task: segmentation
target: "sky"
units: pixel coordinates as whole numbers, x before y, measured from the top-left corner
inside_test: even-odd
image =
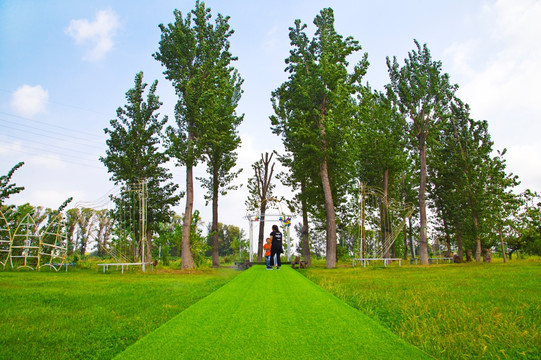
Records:
[[[251,166],[264,153],[282,149],[279,138],[270,132],[271,92],[287,79],[284,61],[290,50],[288,30],[297,18],[308,25],[308,35],[313,36],[313,18],[325,7],[334,8],[336,29],[339,34],[355,38],[367,53],[370,65],[363,81],[380,90],[389,82],[385,57],[396,57],[401,65],[414,46],[414,39],[427,44],[434,60],[440,60],[453,83],[459,84],[458,97],[470,105],[472,118],[488,121],[495,150],[506,150],[507,170],[519,176],[521,184],[517,190],[541,191],[541,120],[541,43],[538,38],[541,33],[541,0],[521,0],[473,1],[469,0],[353,1],[291,0],[260,1],[246,0],[210,0],[205,2],[215,16],[219,13],[230,17],[230,25],[235,32],[230,39],[232,55],[239,57],[234,64],[244,79],[242,98],[237,109],[237,114],[244,114],[244,121],[238,130],[243,144],[239,150],[238,167],[244,169],[236,183],[244,186],[220,199],[220,222],[242,227],[248,235],[245,204],[247,179],[253,175]],[[126,104],[125,93],[133,87],[135,74],[143,70],[145,84],[159,80],[157,92],[163,104],[159,113],[173,119],[176,99],[172,85],[163,75],[164,68],[151,55],[157,51],[161,34],[158,25],[173,22],[173,9],[179,9],[184,15],[194,8],[195,1],[169,0],[146,1],[116,0],[71,1],[67,0],[0,0],[0,174],[4,175],[20,160],[26,164],[13,175],[12,182],[25,187],[24,191],[9,198],[8,203],[58,208],[69,196],[75,198],[70,206],[108,208],[108,194],[118,193],[99,157],[105,155],[106,137],[103,131],[116,116],[116,109]],[[195,186],[195,208],[200,210],[204,222],[211,222],[211,206],[205,206],[204,190]],[[171,170],[181,189],[185,190],[185,169],[171,163]],[[288,189],[278,186],[277,195],[290,196]],[[175,211],[182,215],[186,203],[182,199]],[[204,165],[196,168],[196,176],[206,176]],[[349,59],[353,64],[361,58],[360,53]]]

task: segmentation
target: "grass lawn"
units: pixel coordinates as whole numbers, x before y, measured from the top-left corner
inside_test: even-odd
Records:
[[[103,273],[89,270],[79,270],[63,272],[0,271],[0,359],[110,359],[143,336],[149,333],[194,303],[216,290],[239,273],[229,269],[221,269],[190,273],[156,272],[143,274],[137,271],[130,271],[123,275],[118,272]]]
[[[256,265],[238,276],[230,282],[183,312],[118,355],[117,359],[319,359],[419,359],[430,358],[418,349],[407,343],[382,326],[319,287],[287,265],[279,271],[267,271],[263,265]]]
[[[541,261],[537,259],[526,260],[514,260],[509,263],[432,265],[428,267],[419,266],[352,268],[325,269],[322,263],[302,272],[307,277],[349,304],[380,322],[401,337],[439,359],[541,359]]]

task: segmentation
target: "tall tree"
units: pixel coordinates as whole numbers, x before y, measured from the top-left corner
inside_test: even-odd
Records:
[[[258,239],[258,250],[257,261],[263,261],[263,247],[264,229],[266,218],[265,214],[271,198],[275,184],[272,184],[275,163],[272,161],[273,153],[265,153],[265,155],[261,154],[261,159],[251,165],[254,171],[254,176],[248,180],[248,185],[249,197],[246,203],[249,210],[259,210],[260,218],[260,223]]]
[[[171,207],[178,203],[180,196],[177,192],[178,186],[169,181],[173,177],[164,164],[170,159],[164,152],[160,150],[162,129],[167,121],[166,115],[161,120],[157,112],[162,104],[156,94],[157,80],[152,83],[148,92],[146,102],[143,97],[147,84],[143,82],[143,73],[139,72],[135,77],[134,87],[126,92],[127,105],[117,108],[117,118],[110,121],[111,128],[103,129],[110,137],[106,142],[108,147],[105,157],[99,157],[111,174],[111,180],[116,184],[122,184],[125,190],[138,191],[139,196],[146,196],[147,207],[146,212],[147,233],[139,235],[145,241],[145,245],[140,244],[140,250],[145,249],[145,254],[140,254],[141,258],[151,260],[152,232],[159,230],[159,223],[167,221],[172,214]],[[130,201],[134,198],[124,194],[113,198],[117,206],[114,216],[120,226],[129,229],[135,229],[136,240],[139,230],[137,216],[126,216],[126,214],[138,214],[138,202]],[[146,185],[147,192],[143,195],[144,189],[140,188],[144,181]]]
[[[497,155],[493,157],[488,163],[489,167],[486,185],[488,201],[483,209],[484,228],[484,232],[495,236],[487,236],[487,240],[484,245],[487,249],[497,244],[490,240],[497,236],[502,250],[504,263],[506,261],[504,241],[504,229],[512,223],[518,212],[520,205],[520,197],[513,192],[514,188],[520,184],[518,176],[506,171],[506,162],[504,157],[506,149],[502,151],[497,151]]]
[[[77,225],[78,225],[77,240],[78,245],[79,243],[79,250],[81,255],[85,255],[90,237],[91,234],[94,230],[94,210],[89,208],[82,208],[79,214]]]
[[[68,255],[72,255],[75,250],[77,245],[76,242],[75,231],[76,233],[78,219],[80,212],[79,208],[73,208],[66,211],[66,224],[65,229],[67,240],[67,251]]]
[[[231,102],[217,105],[231,87],[231,62],[236,60],[229,51],[229,38],[233,33],[228,22],[229,18],[218,14],[213,25],[211,21],[211,10],[198,0],[193,11],[187,14],[185,19],[180,11],[174,10],[175,22],[167,25],[160,24],[161,36],[159,51],[153,55],[166,69],[164,73],[167,79],[171,80],[179,98],[175,108],[176,127],[168,127],[167,132],[169,153],[177,160],[177,165],[186,167],[186,204],[184,216],[182,244],[182,267],[186,269],[195,267],[190,248],[190,233],[193,209],[193,169],[202,158],[214,133],[211,129],[216,125],[216,114],[222,105],[231,106]]]
[[[507,234],[507,244],[509,251],[509,258],[510,260],[513,252],[520,250],[532,255],[541,255],[541,197],[537,193],[527,189],[521,196],[521,205],[516,217],[515,221],[511,223],[516,229],[516,234]]]
[[[421,47],[417,40],[414,40],[417,49],[410,52],[405,60],[405,65],[401,68],[395,56],[392,61],[387,57],[388,70],[391,82],[387,85],[388,93],[392,95],[401,112],[410,122],[410,133],[417,146],[420,164],[419,202],[420,224],[419,252],[421,264],[428,265],[427,219],[426,207],[427,165],[426,161],[427,141],[432,132],[436,132],[439,125],[447,118],[449,111],[449,105],[457,86],[450,84],[449,75],[442,72],[442,66],[441,61],[434,61],[426,44]]]
[[[493,144],[488,131],[488,122],[471,120],[469,106],[456,97],[451,105],[451,113],[448,121],[441,128],[433,147],[432,155],[430,159],[431,189],[430,195],[448,241],[451,242],[451,235],[455,234],[459,256],[462,260],[463,252],[463,237],[470,240],[465,242],[467,246],[475,248],[475,257],[477,262],[481,261],[482,249],[493,245],[490,239],[498,237],[503,241],[503,227],[506,220],[518,207],[518,200],[511,190],[519,183],[517,177],[505,172],[504,152],[492,158]]]
[[[311,41],[305,33],[306,26],[296,19],[294,27],[290,28],[290,37],[292,49],[286,61],[286,71],[290,73],[289,79],[275,93],[279,93],[281,106],[288,107],[290,111],[295,111],[294,116],[283,117],[279,112],[275,124],[286,138],[292,134],[304,133],[303,137],[307,140],[303,146],[309,151],[318,171],[320,185],[324,199],[326,238],[326,267],[331,268],[336,267],[336,251],[337,239],[335,199],[343,191],[345,182],[341,176],[348,176],[347,148],[349,132],[348,124],[353,116],[355,109],[354,95],[359,91],[360,81],[368,66],[367,55],[354,67],[352,73],[348,72],[348,56],[361,49],[357,41],[350,37],[345,38],[337,33],[334,27],[334,14],[331,8],[321,10],[314,20],[317,32]]]
[[[108,242],[110,239],[112,232],[112,228],[114,220],[111,216],[111,212],[105,209],[95,211],[96,225],[96,240],[98,248],[97,253],[100,258],[106,255],[106,250],[108,247]]]
[[[236,164],[237,155],[235,151],[240,145],[240,139],[237,129],[241,122],[243,117],[234,114],[242,93],[241,86],[242,80],[236,71],[230,67],[222,69],[231,73],[223,75],[222,87],[218,89],[220,96],[215,96],[213,104],[215,113],[212,126],[206,132],[208,143],[204,155],[207,165],[208,178],[198,178],[208,192],[204,199],[212,202],[212,223],[211,232],[213,236],[212,253],[211,251],[213,266],[219,267],[218,205],[219,195],[225,196],[231,190],[235,190],[239,187],[230,184],[242,170],[231,171]],[[209,114],[211,109],[209,104]]]
[[[354,126],[352,148],[353,157],[356,165],[356,178],[370,186],[375,186],[382,189],[382,200],[380,204],[381,241],[389,238],[391,232],[390,205],[390,199],[402,197],[401,190],[403,174],[408,168],[408,158],[407,143],[405,135],[406,129],[406,123],[404,118],[398,111],[391,100],[384,94],[377,91],[372,92],[368,86],[363,92],[356,121],[352,122]],[[384,253],[384,257],[390,257],[389,249]]]
[[[469,117],[469,107],[457,98],[451,105],[451,115],[448,122],[442,124],[441,131],[436,134],[430,157],[429,183],[431,203],[439,220],[436,228],[442,232],[449,243],[456,242],[459,259],[463,259],[464,239],[476,238],[479,233],[478,219],[479,213],[478,199],[484,183],[482,167],[489,161],[492,144],[485,124],[475,121]]]

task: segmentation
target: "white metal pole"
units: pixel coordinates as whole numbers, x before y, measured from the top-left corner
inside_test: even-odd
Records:
[[[253,225],[252,223],[253,221],[251,217],[249,219],[249,247],[250,251],[249,258],[251,263],[253,259],[253,254],[252,256],[253,250],[253,244],[252,246],[253,238]]]
[[[289,225],[286,229],[287,233],[287,261],[291,261],[291,238],[289,229]]]

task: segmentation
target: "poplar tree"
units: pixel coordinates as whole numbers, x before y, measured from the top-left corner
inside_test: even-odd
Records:
[[[377,91],[372,92],[371,88],[366,88],[361,99],[357,121],[353,122],[355,130],[353,134],[352,150],[356,167],[356,178],[360,181],[382,189],[383,196],[380,208],[381,240],[388,238],[391,232],[391,223],[389,205],[389,198],[395,198],[402,197],[400,181],[404,171],[408,170],[407,142],[405,134],[406,123],[404,118],[386,95]],[[383,257],[390,257],[388,250]]]
[[[177,166],[186,166],[186,204],[184,216],[182,238],[182,268],[187,269],[195,267],[190,245],[190,233],[193,210],[194,189],[193,168],[202,161],[205,153],[209,148],[209,143],[216,134],[212,129],[216,128],[219,111],[230,104],[216,104],[223,99],[232,100],[225,95],[232,85],[231,80],[232,73],[231,62],[236,60],[229,51],[230,44],[228,39],[233,33],[228,22],[229,18],[218,14],[212,25],[211,20],[211,11],[203,2],[197,1],[194,9],[183,18],[182,12],[174,10],[175,22],[167,25],[159,24],[162,33],[158,51],[153,56],[165,66],[164,76],[171,81],[179,98],[175,108],[175,118],[176,126],[169,126],[166,130],[168,153],[177,160]]]
[[[416,49],[409,52],[404,64],[401,68],[395,56],[392,61],[387,57],[388,70],[391,82],[387,85],[388,93],[394,96],[394,100],[400,111],[409,121],[411,139],[418,150],[420,166],[419,195],[420,228],[419,249],[419,254],[422,265],[429,265],[428,253],[426,199],[427,183],[427,142],[431,134],[438,131],[439,125],[447,119],[449,112],[449,106],[457,86],[450,84],[449,75],[442,72],[442,66],[441,61],[434,61],[426,44],[422,46],[415,40]]]
[[[315,36],[310,41],[305,31],[308,26],[297,19],[289,34],[292,48],[286,62],[286,70],[291,76],[276,92],[280,98],[280,107],[288,108],[289,112],[294,112],[294,116],[283,117],[279,112],[273,123],[277,131],[286,139],[307,139],[302,146],[301,157],[305,156],[310,160],[305,163],[315,163],[324,205],[326,236],[326,267],[331,268],[336,267],[337,226],[335,202],[338,196],[345,194],[350,163],[347,150],[349,134],[349,124],[355,112],[355,102],[353,96],[359,91],[360,81],[368,66],[367,53],[349,74],[347,57],[362,49],[357,41],[350,37],[345,38],[337,33],[334,27],[334,14],[332,8],[325,8],[313,19],[316,30]]]
[[[125,190],[144,180],[147,182],[147,233],[142,235],[146,238],[145,253],[145,259],[151,260],[152,232],[159,230],[159,223],[167,221],[172,214],[171,207],[178,203],[180,196],[177,192],[178,186],[170,182],[172,175],[164,165],[170,159],[164,152],[160,150],[162,129],[167,121],[166,115],[161,120],[157,112],[162,104],[155,93],[158,82],[154,81],[150,87],[145,102],[143,96],[147,84],[143,82],[143,73],[139,72],[135,77],[134,87],[126,92],[127,105],[117,108],[117,119],[110,120],[110,127],[103,130],[108,134],[106,156],[100,158],[111,174],[111,180],[116,184],[122,185]],[[126,229],[135,229],[135,238],[139,238],[138,218],[132,214],[138,214],[137,203],[130,200],[125,193],[118,196],[112,196],[116,206],[113,216],[120,226]]]
[[[276,185],[272,183],[275,163],[271,161],[274,153],[266,153],[261,155],[261,158],[252,165],[254,172],[254,176],[248,179],[248,185],[249,197],[246,202],[246,206],[250,211],[255,210],[259,210],[260,218],[260,222],[258,240],[258,246],[257,261],[263,261],[263,248],[264,230],[266,218],[265,215],[269,202],[272,197],[273,191]]]
[[[214,109],[213,124],[207,131],[207,144],[203,155],[207,165],[208,178],[199,178],[203,187],[207,189],[206,202],[212,201],[212,218],[211,233],[213,238],[211,255],[214,268],[219,266],[219,238],[218,229],[219,219],[218,204],[220,195],[225,196],[229,191],[238,189],[237,185],[230,185],[243,169],[233,171],[238,155],[235,150],[240,146],[241,141],[237,129],[243,119],[243,116],[236,116],[235,111],[242,93],[241,87],[242,81],[237,71],[230,67],[224,69],[223,79],[225,80],[220,88],[220,96],[216,96],[212,104]]]

